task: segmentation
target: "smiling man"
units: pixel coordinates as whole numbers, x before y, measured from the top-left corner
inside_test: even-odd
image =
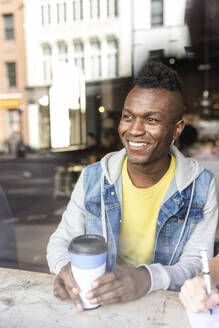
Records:
[[[126,97],[119,126],[119,134],[124,147],[121,151],[108,154],[100,162],[90,165],[84,169],[75,187],[67,208],[58,227],[51,237],[47,249],[47,258],[51,272],[56,274],[54,285],[54,294],[61,299],[70,297],[79,311],[83,310],[78,288],[71,271],[70,260],[67,248],[72,238],[83,233],[96,233],[104,236],[108,244],[107,273],[93,283],[87,297],[92,304],[107,304],[134,300],[150,292],[161,289],[179,290],[185,280],[199,274],[201,267],[199,251],[203,244],[209,249],[209,259],[213,253],[214,236],[218,217],[218,209],[214,178],[212,174],[199,165],[196,160],[185,158],[173,144],[183,130],[184,124],[182,119],[183,105],[181,82],[176,72],[162,63],[150,62],[142,67],[132,89]]]

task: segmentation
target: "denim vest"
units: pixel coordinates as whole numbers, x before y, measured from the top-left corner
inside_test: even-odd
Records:
[[[209,171],[204,170],[195,181],[194,192],[189,212],[188,219],[184,225],[184,223],[191,197],[192,183],[185,189],[181,193],[176,189],[172,196],[163,203],[159,211],[156,229],[153,263],[159,263],[166,265],[175,264],[178,260],[182,252],[184,246],[191,235],[197,223],[203,219],[203,211],[207,197],[209,187],[213,176]],[[104,176],[103,197],[106,215],[107,237],[108,248],[107,267],[107,271],[111,271],[115,265],[116,261],[118,242],[122,217],[122,211],[121,207],[122,201],[122,197],[118,192],[121,188],[121,173],[115,184],[109,184],[108,180]],[[84,172],[84,180],[83,184],[85,195],[84,199],[85,213],[85,232],[89,234],[92,233],[103,235],[101,215],[101,178],[102,170],[100,162],[87,166]]]

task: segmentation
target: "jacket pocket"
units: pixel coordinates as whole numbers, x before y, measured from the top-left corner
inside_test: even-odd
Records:
[[[100,198],[93,198],[87,201],[85,201],[85,208],[88,213],[88,215],[94,216],[95,217],[99,219],[100,219],[101,215],[101,202]]]
[[[94,199],[85,202],[85,210],[86,208],[85,217],[85,229],[86,233],[91,234],[89,233],[102,235],[103,231],[102,229],[101,210],[101,206],[100,199],[98,198],[92,198]]]

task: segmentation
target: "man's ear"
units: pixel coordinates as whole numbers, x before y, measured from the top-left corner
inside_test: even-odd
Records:
[[[173,135],[173,139],[176,140],[181,134],[185,126],[184,120],[183,119],[175,123],[175,126]]]

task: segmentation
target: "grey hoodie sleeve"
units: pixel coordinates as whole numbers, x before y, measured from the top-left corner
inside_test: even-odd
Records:
[[[85,230],[84,226],[84,208],[83,175],[83,170],[76,184],[72,193],[70,201],[63,215],[60,223],[55,231],[51,236],[47,248],[47,259],[50,271],[52,273],[58,274],[62,267],[70,261],[70,257],[68,253],[68,247],[72,238],[78,235],[83,234]]]
[[[204,219],[198,223],[190,238],[187,242],[180,257],[178,262],[174,265],[166,266],[159,264],[144,265],[150,273],[151,279],[151,287],[148,293],[162,289],[179,290],[186,279],[189,279],[199,274],[201,270],[200,249],[204,247],[208,249],[208,256],[209,260],[212,258],[213,254],[214,241],[216,228],[218,221],[218,209],[216,189],[215,184],[215,180],[213,179],[210,186],[208,195],[204,210]]]

